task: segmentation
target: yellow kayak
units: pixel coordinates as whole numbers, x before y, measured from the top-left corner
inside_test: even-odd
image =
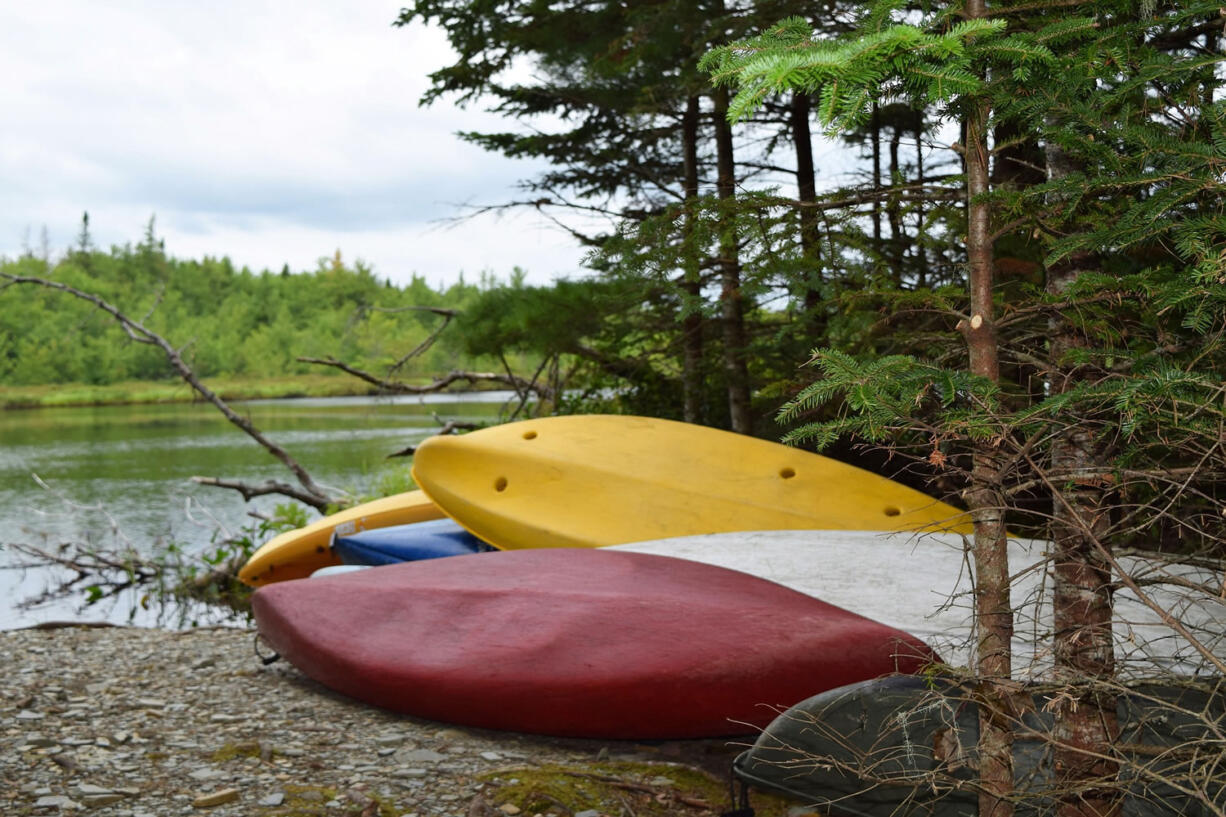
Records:
[[[319,568],[339,564],[341,560],[332,553],[329,546],[334,532],[342,535],[364,530],[443,518],[444,514],[422,490],[416,490],[383,498],[355,506],[323,518],[302,528],[280,534],[257,549],[240,571],[239,579],[249,586],[259,586],[273,582],[306,577]]]
[[[837,529],[889,531],[910,530],[970,532],[969,517],[962,511],[884,477],[829,458],[771,442],[691,424],[644,417],[581,414],[512,423],[459,436],[431,437],[418,446],[412,470],[416,482],[444,512],[479,538],[499,548],[594,547],[663,538],[749,530]]]

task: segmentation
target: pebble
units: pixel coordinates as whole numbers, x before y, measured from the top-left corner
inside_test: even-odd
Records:
[[[561,739],[457,727],[380,710],[325,690],[284,661],[262,666],[251,650],[252,631],[240,628],[176,631],[130,628],[63,628],[43,630],[0,631],[0,663],[6,675],[0,698],[0,814],[74,814],[80,817],[144,817],[199,814],[206,817],[276,814],[303,800],[340,817],[356,813],[356,803],[379,799],[381,813],[427,817],[466,817],[479,796],[496,805],[496,786],[482,788],[483,776],[496,768],[502,780],[516,779],[496,765],[590,764],[599,756],[646,763],[661,760],[660,747],[621,743]],[[723,741],[683,742],[719,777],[736,750]],[[586,803],[573,805],[575,814],[603,814]],[[497,809],[508,816],[520,813],[513,803]]]
[[[193,799],[192,804],[193,808],[209,808],[237,801],[240,796],[239,790],[234,788],[229,788],[198,796]]]

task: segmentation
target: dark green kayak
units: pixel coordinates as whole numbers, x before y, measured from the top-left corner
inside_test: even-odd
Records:
[[[781,714],[734,763],[734,774],[751,786],[791,797],[824,811],[856,817],[976,817],[978,796],[973,785],[979,713],[966,685],[911,676],[894,676],[832,689],[804,701]],[[1215,814],[1208,802],[1226,806],[1226,687],[1219,678],[1184,684],[1137,684],[1119,696],[1120,746],[1126,755],[1121,774],[1127,789],[1123,812],[1128,817]],[[1021,714],[1021,727],[1014,745],[1015,780],[1020,794],[1015,813],[1020,817],[1054,814],[1049,741],[1053,718],[1044,708],[1052,694],[1036,687],[1029,696],[1034,706]],[[1177,780],[1178,787],[1157,779]]]

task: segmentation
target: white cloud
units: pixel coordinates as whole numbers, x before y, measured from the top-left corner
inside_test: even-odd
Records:
[[[338,248],[348,257],[362,257],[394,281],[414,269],[434,280],[488,268],[501,275],[523,265],[537,282],[575,272],[582,252],[566,234],[528,214],[499,220],[484,217],[444,231],[432,223],[458,214],[456,203],[495,203],[515,197],[514,181],[534,175],[534,166],[488,154],[453,137],[455,130],[507,127],[493,116],[440,102],[425,110],[416,105],[433,71],[452,59],[441,33],[421,27],[393,28],[401,2],[264,2],[228,0],[200,3],[141,0],[106,3],[65,2],[11,4],[0,34],[0,103],[8,124],[0,133],[0,253],[12,257],[46,225],[55,249],[69,245],[87,209],[98,244],[136,242],[151,214],[175,256],[228,255],[239,266],[303,269]]]

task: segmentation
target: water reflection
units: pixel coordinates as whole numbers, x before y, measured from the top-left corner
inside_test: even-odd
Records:
[[[93,609],[81,613],[64,603],[22,612],[13,604],[35,595],[56,578],[44,572],[12,569],[17,560],[8,544],[19,542],[53,549],[68,541],[106,547],[128,544],[147,555],[160,552],[172,543],[191,553],[207,549],[221,535],[231,535],[252,524],[251,512],[269,513],[282,498],[261,497],[245,503],[237,492],[193,484],[189,478],[200,475],[259,483],[267,479],[294,480],[282,465],[207,404],[38,409],[0,412],[0,515],[4,523],[0,547],[0,630],[55,619],[102,618],[126,624],[132,598],[105,615]],[[405,459],[387,460],[387,455],[430,436],[441,420],[497,422],[503,407],[516,396],[510,392],[488,392],[475,395],[454,394],[402,397],[263,400],[233,405],[293,455],[320,484],[356,495],[379,493],[380,484],[402,480],[410,463]],[[157,624],[152,612],[138,609],[135,623]]]

